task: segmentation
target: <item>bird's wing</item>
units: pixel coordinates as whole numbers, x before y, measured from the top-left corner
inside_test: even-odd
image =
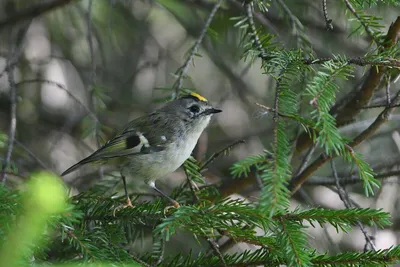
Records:
[[[167,139],[172,138],[171,134],[168,132],[160,134],[153,130],[163,128],[159,124],[163,122],[158,115],[153,113],[146,117],[141,117],[130,122],[125,128],[125,129],[107,142],[100,148],[91,155],[72,166],[61,174],[63,176],[75,170],[85,164],[92,162],[104,161],[113,158],[143,154],[153,153],[162,151],[166,149]]]

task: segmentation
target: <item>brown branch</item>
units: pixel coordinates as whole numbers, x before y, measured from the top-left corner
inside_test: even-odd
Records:
[[[368,103],[372,97],[374,92],[378,87],[387,68],[383,65],[375,67],[371,67],[369,73],[360,90],[355,95],[341,110],[338,114],[336,118],[336,122],[338,127],[342,126],[353,120],[354,117],[360,113],[362,107],[368,104]],[[387,34],[385,41],[381,50],[387,49],[395,45],[400,37],[400,15],[390,27]]]
[[[0,28],[2,28],[9,25],[13,25],[19,22],[19,21],[31,19],[35,18],[45,13],[68,4],[74,0],[56,0],[51,2],[47,2],[40,4],[33,5],[24,9],[23,10],[12,15],[1,20],[0,21]]]
[[[305,185],[315,186],[320,185],[327,186],[331,185],[335,185],[336,182],[334,178],[330,177],[320,177],[322,178],[318,178],[306,181],[304,184]],[[363,182],[358,176],[353,176],[349,178],[341,178],[340,180],[340,184],[343,185],[352,185],[357,184]],[[373,177],[376,179],[381,179],[381,180],[395,176],[400,176],[400,170],[396,170],[394,171],[390,171],[383,173],[377,174]]]
[[[360,144],[360,143],[368,138],[378,130],[382,124],[388,121],[389,116],[395,108],[392,105],[397,105],[400,97],[400,90],[393,99],[391,104],[391,106],[387,107],[380,113],[372,124],[365,130],[361,133],[351,142],[346,146],[350,149]],[[328,161],[332,159],[338,155],[334,155],[328,156],[322,154],[298,176],[292,178],[289,188],[290,188],[293,195],[297,191],[308,178],[312,174]]]
[[[336,117],[336,123],[337,127],[345,125],[353,120],[355,116],[359,114],[363,107],[367,105],[372,97],[374,92],[379,86],[388,66],[386,63],[377,65],[371,67],[369,72],[360,89],[353,97],[338,113]],[[400,15],[389,29],[384,43],[380,51],[387,49],[395,45],[400,37]],[[299,137],[296,144],[296,152],[299,153],[301,152],[311,145],[312,141],[309,137],[308,133],[303,132]],[[352,58],[353,63],[373,63],[355,58]],[[305,61],[305,64],[312,64],[312,61]],[[395,64],[398,64],[399,60],[394,60]]]

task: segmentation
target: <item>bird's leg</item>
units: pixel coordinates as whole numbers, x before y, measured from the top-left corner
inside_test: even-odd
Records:
[[[126,198],[127,198],[125,207],[133,207],[132,203],[129,196],[127,188],[126,179],[124,175],[123,175],[121,171],[121,177],[123,181],[124,189]]]
[[[160,190],[155,186],[155,182],[154,181],[150,181],[149,183],[148,181],[148,185],[154,190],[169,200],[175,208],[179,208],[180,206],[178,202],[167,195]]]
[[[121,209],[129,207],[133,208],[134,207],[130,199],[127,188],[126,179],[122,172],[120,174],[123,182],[125,194],[126,198],[127,198],[126,203],[125,205],[122,205],[115,208],[113,212],[113,216],[115,217],[115,213]]]

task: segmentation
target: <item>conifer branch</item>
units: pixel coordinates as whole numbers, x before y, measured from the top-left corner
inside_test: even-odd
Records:
[[[376,38],[373,31],[372,30],[359,15],[352,5],[349,1],[350,0],[343,0],[346,6],[350,11],[357,19],[364,28],[367,33],[372,40],[378,45],[381,43],[376,39]]]
[[[375,120],[367,129],[362,132],[351,141],[347,146],[351,148],[355,147],[368,138],[378,130],[381,125],[387,122],[389,115],[393,112],[394,108],[393,106],[398,104],[400,96],[400,90],[392,100],[391,105],[387,107],[379,114]],[[293,194],[295,193],[308,178],[308,177],[328,161],[332,159],[338,155],[329,155],[321,154],[318,158],[305,169],[302,173],[297,176],[292,178],[292,180],[290,184],[290,188]]]
[[[372,97],[375,90],[379,87],[381,80],[388,67],[384,65],[380,65],[376,67],[372,66],[360,89],[345,106],[340,109],[336,117],[336,127],[340,127],[353,120],[353,118],[361,112],[362,108],[367,105]],[[393,24],[389,28],[385,41],[380,49],[382,51],[389,49],[395,45],[400,37],[400,18],[399,16]],[[299,153],[311,145],[312,141],[309,137],[307,133],[303,132],[299,137],[296,143],[296,151]],[[364,61],[354,58],[352,62],[362,63]],[[310,63],[311,65],[312,60],[305,60],[306,64]],[[394,64],[398,65],[398,60],[395,60]],[[332,108],[330,112],[332,114]]]

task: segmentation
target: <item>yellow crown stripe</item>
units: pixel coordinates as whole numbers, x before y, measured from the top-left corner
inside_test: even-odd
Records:
[[[204,97],[199,94],[195,93],[196,92],[191,92],[190,95],[197,98],[197,99],[201,101],[208,102],[208,100]]]

